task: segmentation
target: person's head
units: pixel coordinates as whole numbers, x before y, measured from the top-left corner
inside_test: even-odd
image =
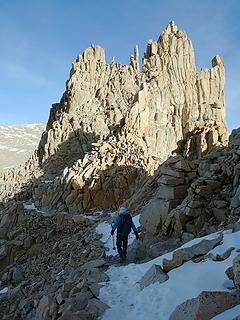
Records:
[[[127,212],[127,209],[124,207],[120,207],[119,211],[119,215],[124,214],[128,213]]]

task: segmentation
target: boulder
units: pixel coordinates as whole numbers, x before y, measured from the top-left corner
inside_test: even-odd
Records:
[[[25,278],[24,276],[24,272],[21,267],[15,267],[12,274],[12,278],[14,283],[17,284],[22,282],[22,280],[23,282]]]
[[[183,263],[188,261],[194,258],[194,257],[203,255],[207,253],[222,242],[223,238],[223,234],[217,238],[212,240],[208,240],[204,239],[198,243],[186,248],[178,249],[173,252],[173,256],[171,260],[163,259],[162,266],[163,264],[163,269],[165,272],[169,272],[169,271],[182,265]]]
[[[154,198],[143,208],[141,213],[140,220],[141,225],[149,232],[153,234],[154,234],[158,233],[165,221],[171,209],[179,203],[179,201],[171,200],[167,201],[162,199]]]
[[[233,233],[236,232],[240,231],[240,221],[238,221],[234,223],[232,231]]]
[[[162,228],[163,234],[169,236],[177,237],[181,237],[181,236],[185,230],[193,234],[193,230],[187,230],[186,225],[189,221],[190,217],[186,215],[184,211],[182,211],[182,209],[181,205],[170,211],[164,224]]]
[[[173,238],[167,238],[163,237],[163,238],[158,240],[158,239],[155,238],[151,241],[145,241],[144,245],[145,247],[145,254],[144,256],[148,258],[152,258],[152,259],[171,251],[175,250],[178,246],[179,248],[179,243]]]
[[[184,172],[175,170],[171,168],[163,166],[160,168],[160,172],[164,175],[166,175],[177,178],[184,178],[185,175]]]
[[[238,255],[237,255],[233,261],[233,280],[234,284],[237,289],[240,289],[240,254]]]
[[[178,178],[166,175],[161,175],[158,181],[161,185],[162,184],[169,186],[173,186],[174,188],[174,186],[183,185],[185,180],[183,179],[185,178]]]
[[[102,267],[106,265],[106,261],[102,259],[95,259],[97,260],[92,260],[87,262],[83,265],[81,267],[82,270],[88,270],[97,268]]]
[[[100,316],[104,313],[105,310],[109,308],[109,306],[100,300],[95,298],[89,300],[88,305],[86,309],[89,312],[95,315],[96,318]]]
[[[171,186],[161,185],[158,190],[156,196],[161,199],[172,200],[182,199],[186,197],[187,193],[187,185]]]
[[[55,318],[57,314],[57,306],[55,300],[49,295],[45,295],[47,296],[43,296],[39,303],[39,304],[36,311],[36,320],[43,320]]]
[[[240,303],[240,299],[238,295],[235,295],[229,292],[219,291],[212,292],[208,291],[203,291],[198,297],[187,300],[178,306],[170,316],[169,320],[194,320],[192,319],[199,320],[210,320],[215,316],[235,306]]]
[[[213,214],[216,219],[218,222],[222,222],[226,220],[227,218],[227,210],[225,209],[213,208],[212,211],[213,209]]]
[[[191,233],[184,232],[182,235],[182,242],[185,243],[186,243],[194,239],[194,235]]]
[[[83,216],[84,215],[73,215],[72,217],[73,221],[77,224],[81,224],[86,225],[84,224],[88,225],[93,223],[93,221],[88,218]]]
[[[214,256],[213,254],[212,260],[215,261],[223,261],[229,258],[231,254],[231,253],[235,248],[233,247],[228,248],[223,254],[217,254]]]
[[[236,208],[240,206],[240,185],[239,185],[234,196],[232,197],[231,202],[231,207]]]

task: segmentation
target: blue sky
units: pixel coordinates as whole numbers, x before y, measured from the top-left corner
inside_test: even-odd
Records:
[[[212,58],[218,53],[223,57],[226,70],[226,85],[225,89],[227,108],[227,123],[230,130],[239,127],[240,86],[240,22],[239,18],[240,6],[240,0],[150,0],[146,1],[134,0],[47,0],[0,0],[0,124],[47,122],[51,104],[59,101],[64,90],[72,62],[76,56],[92,43],[97,43],[105,48],[108,62],[113,55],[118,63],[129,63],[129,57],[137,43],[142,56],[148,39],[156,39],[169,21],[174,20],[179,27],[187,32],[193,43],[197,68],[210,67]]]

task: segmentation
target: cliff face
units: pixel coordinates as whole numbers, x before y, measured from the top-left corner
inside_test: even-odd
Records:
[[[90,150],[91,143],[103,139],[116,132],[124,119],[132,104],[136,93],[139,90],[136,79],[138,71],[128,66],[115,63],[106,64],[104,50],[100,47],[96,45],[92,45],[81,54],[72,65],[70,73],[70,77],[66,85],[66,90],[59,104],[53,105],[47,126],[47,129],[42,138],[39,147],[39,158],[42,163],[58,152],[61,156],[66,156],[64,166],[77,154],[77,159],[82,158],[87,151]]]
[[[38,158],[43,174],[53,180],[51,184],[38,186],[32,191],[38,206],[50,208],[57,206],[62,210],[75,210],[82,211],[100,209],[115,209],[141,187],[147,176],[152,175],[159,165],[173,153],[179,153],[184,146],[185,157],[197,158],[215,146],[224,145],[228,139],[225,122],[224,79],[224,67],[221,58],[217,55],[213,60],[211,69],[196,70],[192,44],[186,33],[178,29],[174,23],[170,23],[157,41],[149,41],[142,62],[142,70],[139,71],[138,48],[130,58],[130,65],[117,64],[114,60],[111,64],[105,64],[104,51],[101,47],[94,45],[85,50],[74,62],[66,86],[66,90],[60,102],[52,107],[46,130],[42,136],[38,150]],[[194,140],[186,138],[194,129],[199,131]]]

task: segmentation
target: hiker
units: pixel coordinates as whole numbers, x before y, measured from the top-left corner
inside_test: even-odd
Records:
[[[139,239],[138,231],[137,230],[132,220],[132,219],[131,215],[127,212],[126,208],[122,207],[121,207],[117,218],[112,226],[111,234],[113,237],[115,229],[117,229],[117,243],[116,241],[117,248],[120,258],[120,262],[122,262],[126,261],[127,252],[128,240],[128,236],[131,231],[132,228],[134,232],[137,240]]]

